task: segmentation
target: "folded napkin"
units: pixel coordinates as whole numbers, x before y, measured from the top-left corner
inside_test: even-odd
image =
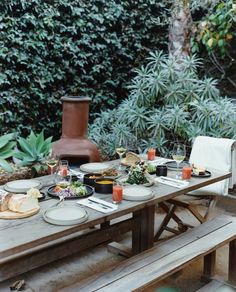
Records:
[[[189,185],[189,182],[175,179],[169,177],[161,176],[154,179],[154,180],[159,182],[163,184],[169,185],[177,188],[183,188]]]
[[[90,208],[103,213],[109,213],[114,211],[118,209],[118,206],[114,204],[108,202],[104,200],[99,199],[94,197],[88,197],[90,198],[81,199],[78,201],[76,203]]]

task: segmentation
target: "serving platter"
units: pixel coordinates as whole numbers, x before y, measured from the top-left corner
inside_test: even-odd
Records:
[[[82,185],[86,187],[87,193],[85,195],[75,196],[67,196],[64,198],[65,200],[76,199],[85,198],[90,196],[94,193],[94,189],[91,186],[87,185]],[[52,185],[54,186],[49,187],[47,192],[49,196],[56,198],[60,199],[59,198],[59,192],[55,192],[54,189],[56,186],[57,185]]]
[[[154,195],[151,189],[146,188],[143,186],[135,185],[133,186],[128,186],[124,188],[123,199],[131,201],[142,201],[152,199]]]
[[[211,176],[211,172],[206,170],[204,174],[197,174],[193,172],[192,172],[191,176],[193,177],[202,178],[210,177]]]
[[[9,192],[18,193],[24,193],[28,191],[29,189],[34,188],[41,189],[42,187],[42,185],[40,181],[35,179],[23,179],[21,180],[17,180],[9,182],[4,185],[4,189]]]
[[[176,161],[169,161],[164,164],[168,167],[168,170],[175,170],[179,169],[179,170],[183,168],[185,166],[190,166],[189,162],[185,161],[181,162],[179,165],[179,167],[177,167],[177,165]]]
[[[40,208],[40,207],[33,209],[27,212],[22,213],[16,212],[15,212],[8,210],[1,212],[0,213],[0,219],[17,219],[29,217],[33,215],[34,215],[39,212]]]
[[[44,212],[43,217],[46,222],[56,225],[73,225],[81,223],[87,220],[88,216],[87,212],[82,208],[77,206],[59,206],[57,207],[49,208]]]
[[[80,170],[84,172],[93,173],[100,173],[109,169],[110,167],[111,169],[111,165],[106,163],[101,163],[97,162],[99,163],[90,163],[84,164],[80,166]]]

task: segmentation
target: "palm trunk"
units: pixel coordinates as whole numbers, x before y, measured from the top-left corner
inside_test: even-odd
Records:
[[[190,41],[192,26],[192,19],[189,6],[189,0],[175,0],[175,3],[173,4],[172,11],[172,17],[170,26],[169,31],[169,54],[179,58],[182,58],[187,56],[190,55]]]

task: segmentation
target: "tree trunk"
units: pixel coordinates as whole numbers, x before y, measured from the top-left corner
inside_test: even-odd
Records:
[[[189,0],[175,0],[175,2],[172,7],[172,14],[170,26],[169,31],[169,54],[174,56],[178,58],[182,58],[190,55],[191,50],[190,49],[190,40],[192,28],[192,19],[189,4]]]

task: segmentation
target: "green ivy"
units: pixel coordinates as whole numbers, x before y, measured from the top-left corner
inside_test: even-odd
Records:
[[[168,25],[168,10],[167,4],[151,0],[122,1],[108,0],[56,0],[52,1],[34,0],[2,0],[0,4],[0,102],[1,133],[5,133],[11,129],[25,135],[32,129],[37,132],[46,127],[46,135],[53,135],[54,139],[60,137],[61,121],[61,106],[60,97],[64,95],[84,95],[92,98],[91,112],[94,113],[101,110],[113,107],[127,95],[126,83],[132,76],[131,68],[138,67],[150,50],[165,48]]]

